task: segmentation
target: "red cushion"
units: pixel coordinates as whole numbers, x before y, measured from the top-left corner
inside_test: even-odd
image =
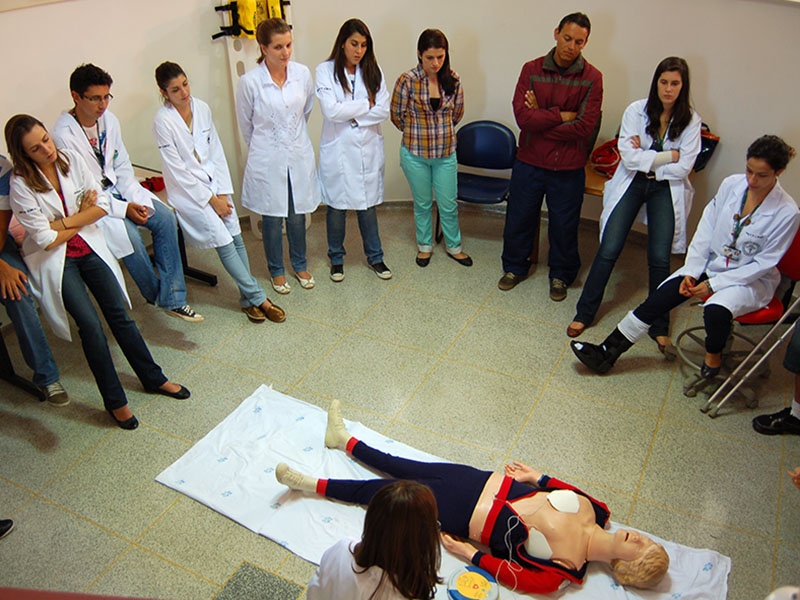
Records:
[[[766,324],[773,323],[779,320],[785,310],[780,300],[774,297],[767,306],[752,312],[736,317],[736,321],[743,324]]]

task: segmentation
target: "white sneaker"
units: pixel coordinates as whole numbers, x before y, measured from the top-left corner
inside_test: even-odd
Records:
[[[45,386],[40,386],[41,391],[45,394],[45,400],[51,405],[60,407],[68,405],[70,402],[69,396],[60,381],[57,381],[53,383]]]
[[[204,317],[192,309],[190,305],[187,305],[164,311],[170,316],[182,319],[189,322],[200,322],[204,321]]]

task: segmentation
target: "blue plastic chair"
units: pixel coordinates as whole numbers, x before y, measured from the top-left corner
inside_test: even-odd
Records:
[[[516,138],[511,129],[500,123],[488,120],[479,120],[464,125],[457,132],[457,161],[459,165],[486,170],[507,170],[512,168],[516,157]],[[498,204],[506,201],[509,193],[509,178],[473,173],[458,170],[458,200],[479,204]],[[437,243],[442,239],[439,216],[437,211],[436,236]]]

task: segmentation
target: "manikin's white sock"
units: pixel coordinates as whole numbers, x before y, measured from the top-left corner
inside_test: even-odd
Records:
[[[797,399],[793,399],[791,407],[791,412],[790,414],[794,417],[798,419],[800,419],[800,403]]]
[[[636,317],[632,310],[618,323],[617,328],[630,343],[635,343],[640,339],[646,335],[650,326],[645,323]]]

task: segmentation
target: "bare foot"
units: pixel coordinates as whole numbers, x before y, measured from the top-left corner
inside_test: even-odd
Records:
[[[714,354],[706,352],[704,361],[707,366],[711,368],[716,368],[721,366],[721,353],[714,353]]]
[[[181,390],[181,385],[168,381],[159,387],[160,389],[171,394],[176,393]]]
[[[277,286],[285,285],[287,281],[285,275],[280,275],[272,278],[272,282]]]
[[[306,280],[310,280],[312,277],[311,273],[309,271],[305,270],[305,271],[296,272],[296,273],[298,277]]]
[[[429,252],[418,252],[417,254],[417,258],[422,259],[427,259],[431,257],[433,253]]]
[[[115,409],[111,412],[118,421],[126,421],[134,416],[128,405]]]
[[[462,252],[459,253],[450,255],[457,259],[462,259],[469,258],[469,257],[466,253]]]

